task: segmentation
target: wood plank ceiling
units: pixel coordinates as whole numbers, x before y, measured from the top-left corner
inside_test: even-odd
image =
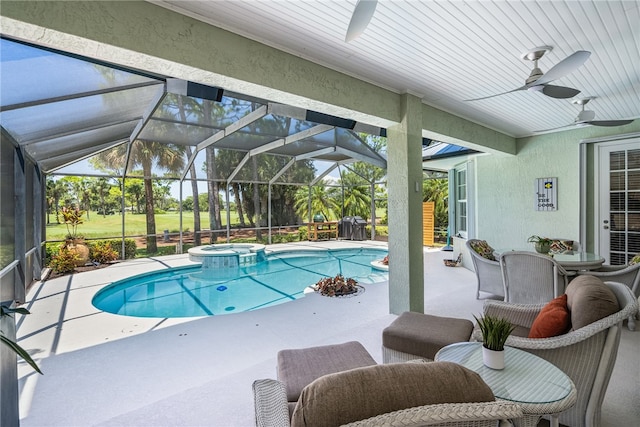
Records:
[[[464,100],[510,91],[523,85],[534,64],[519,57],[536,46],[548,45],[554,47],[538,62],[543,73],[577,50],[590,50],[591,56],[579,69],[553,82],[554,85],[573,87],[582,91],[573,99],[597,96],[586,108],[596,111],[596,120],[635,119],[640,115],[640,1],[559,1],[426,1],[380,0],[370,23],[362,35],[350,43],[345,43],[345,32],[357,0],[285,0],[181,1],[167,0],[154,3],[400,93],[411,93],[419,96],[428,104],[516,137],[532,135],[536,130],[553,128],[571,124],[581,109],[569,99],[555,99],[530,91],[520,91],[484,100],[469,102]]]

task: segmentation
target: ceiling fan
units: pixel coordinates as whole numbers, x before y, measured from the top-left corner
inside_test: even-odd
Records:
[[[633,119],[619,120],[601,120],[603,121],[593,120],[595,117],[595,112],[591,110],[585,110],[585,105],[591,100],[597,97],[588,97],[580,99],[574,100],[571,103],[582,106],[582,108],[578,115],[575,119],[573,123],[554,128],[543,130],[533,131],[536,132],[544,132],[558,129],[577,125],[586,124],[596,126],[600,126],[609,127],[626,125],[634,121]]]
[[[572,72],[584,64],[589,57],[591,53],[587,51],[577,51],[561,61],[544,73],[538,67],[538,60],[548,51],[552,50],[552,46],[543,46],[534,48],[527,52],[521,55],[521,59],[532,61],[534,62],[534,67],[524,85],[510,91],[479,98],[464,100],[467,101],[475,101],[489,98],[523,90],[538,91],[549,97],[560,99],[570,98],[580,93],[579,90],[567,87],[551,85],[549,83],[562,77]]]
[[[377,5],[377,0],[358,0],[353,13],[346,33],[345,42],[350,42],[360,36],[365,30],[373,16]]]

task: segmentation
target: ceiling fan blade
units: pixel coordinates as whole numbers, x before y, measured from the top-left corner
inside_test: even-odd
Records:
[[[620,126],[628,124],[634,121],[635,120],[604,120],[600,121],[586,121],[585,123],[596,126],[612,127],[616,126]]]
[[[559,129],[566,128],[580,123],[573,123],[571,124],[565,125],[557,127],[541,130],[535,130],[532,132],[537,133],[546,132]]]
[[[558,99],[562,99],[571,98],[579,94],[581,91],[573,88],[559,86],[549,85],[548,84],[543,86],[542,92],[547,96]]]
[[[478,98],[470,99],[466,99],[462,101],[474,101],[486,99],[502,95],[518,91],[527,89],[527,86],[523,86],[516,89],[510,91],[492,95],[487,96]]]
[[[534,83],[538,85],[549,83],[554,80],[558,79],[572,72],[584,64],[592,52],[586,51],[577,51],[561,61],[550,69]]]
[[[348,27],[345,39],[347,43],[357,38],[363,33],[373,16],[377,5],[377,0],[358,0],[356,5]]]

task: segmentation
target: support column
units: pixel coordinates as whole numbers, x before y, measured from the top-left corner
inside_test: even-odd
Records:
[[[389,270],[389,313],[399,314],[405,311],[424,312],[424,268],[422,238],[422,113],[421,100],[414,95],[404,94],[401,100],[401,123],[387,129],[387,151],[389,242],[389,255],[391,268]]]

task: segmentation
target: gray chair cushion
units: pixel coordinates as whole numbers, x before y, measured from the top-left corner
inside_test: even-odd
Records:
[[[432,404],[494,401],[495,397],[490,389],[478,374],[458,364],[447,362],[434,362],[430,363],[401,363],[372,366],[324,376],[309,384],[302,392],[294,411],[291,426],[316,426],[321,427],[342,425],[348,423],[403,409]]]
[[[287,400],[292,403],[297,401],[303,388],[316,379],[324,375],[376,364],[376,362],[367,351],[359,342],[353,341],[341,344],[295,349],[280,350],[277,355],[277,377],[286,385]]]
[[[597,277],[586,275],[581,275],[571,281],[566,289],[567,299],[567,305],[571,314],[571,325],[572,329],[576,330],[617,312],[621,309],[615,294]]]
[[[466,319],[453,318],[436,316],[413,312],[404,312],[386,328],[383,331],[383,346],[390,349],[434,360],[436,353],[443,347],[452,343],[468,341],[473,330],[473,323]]]

